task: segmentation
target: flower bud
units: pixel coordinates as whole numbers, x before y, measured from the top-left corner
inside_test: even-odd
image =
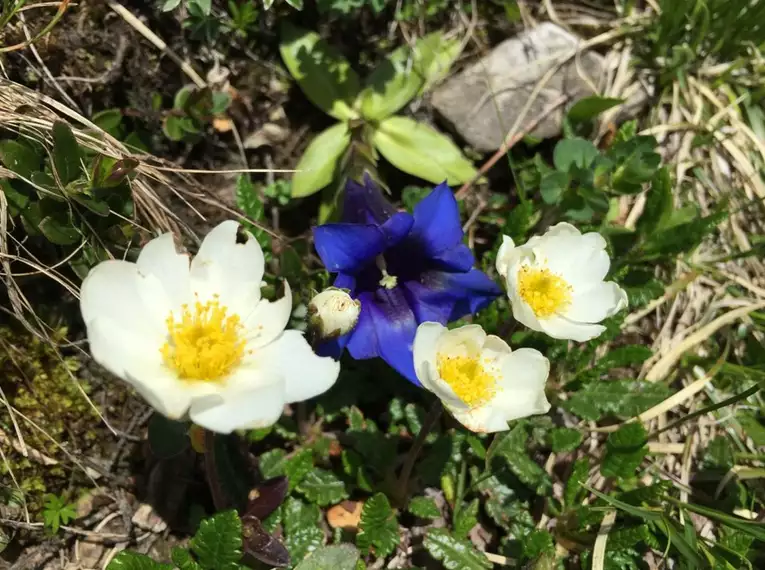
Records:
[[[327,340],[347,334],[356,326],[361,309],[360,301],[353,299],[346,290],[331,287],[314,296],[308,305],[309,325],[316,340]]]

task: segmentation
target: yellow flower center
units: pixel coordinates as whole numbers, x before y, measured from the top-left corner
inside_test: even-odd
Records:
[[[242,334],[242,325],[238,315],[227,315],[226,306],[221,306],[217,298],[203,304],[197,301],[193,307],[183,304],[181,317],[178,321],[172,313],[167,319],[168,339],[164,346],[160,349],[165,363],[176,372],[181,379],[191,380],[216,381],[228,375],[241,361],[245,352],[245,341]]]
[[[570,305],[572,288],[563,278],[547,269],[538,269],[522,266],[518,274],[518,288],[520,296],[531,308],[537,317],[549,317]]]
[[[496,380],[495,376],[486,371],[478,359],[467,356],[447,356],[439,354],[437,358],[437,365],[440,377],[447,383],[461,400],[471,408],[487,403],[496,393]]]

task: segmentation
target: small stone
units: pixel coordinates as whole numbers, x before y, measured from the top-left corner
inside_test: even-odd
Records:
[[[469,144],[479,151],[490,152],[499,148],[526,104],[538,81],[564,57],[572,52],[581,40],[553,23],[546,22],[500,44],[479,61],[447,81],[433,93],[432,102],[435,108]],[[604,72],[605,64],[603,57],[593,52],[583,52],[563,65],[547,83],[531,106],[520,128],[539,115],[564,93],[570,96],[569,107],[578,100],[595,94],[591,85],[598,85]],[[548,138],[560,135],[565,108],[561,107],[544,118],[530,134],[539,138]]]
[[[144,503],[139,506],[132,518],[132,523],[140,529],[156,533],[160,533],[167,529],[168,525],[153,509],[149,504]]]

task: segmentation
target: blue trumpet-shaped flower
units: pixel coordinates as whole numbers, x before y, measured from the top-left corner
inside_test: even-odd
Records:
[[[356,329],[322,347],[323,353],[339,355],[346,346],[355,359],[380,357],[413,383],[418,384],[414,369],[412,347],[417,327],[421,322],[432,321],[444,324],[480,310],[501,294],[501,289],[484,273],[473,267],[475,259],[471,251],[462,241],[463,235],[457,202],[447,184],[440,184],[414,208],[414,213],[398,212],[384,197],[370,178],[365,176],[364,185],[349,181],[346,187],[342,223],[325,224],[314,229],[315,247],[328,271],[338,274],[333,286],[350,290],[352,296],[361,301],[361,311]]]

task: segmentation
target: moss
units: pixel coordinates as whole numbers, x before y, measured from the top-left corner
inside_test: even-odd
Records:
[[[58,493],[74,482],[64,455],[57,444],[63,445],[71,452],[81,447],[83,443],[95,439],[98,416],[83,394],[90,393],[90,386],[76,377],[81,365],[77,357],[61,355],[55,347],[26,332],[2,325],[0,329],[0,384],[12,407],[19,412],[16,419],[26,445],[52,458],[61,461],[60,465],[47,466],[23,455],[11,447],[6,455],[7,462],[0,462],[0,476],[7,478],[9,466],[23,491],[29,508],[34,511],[40,508],[43,494],[50,492]],[[8,414],[0,414],[0,427],[8,437],[16,438],[16,431]],[[54,342],[62,342],[66,336],[66,328],[55,332]],[[37,429],[21,415],[35,423],[42,431]]]

